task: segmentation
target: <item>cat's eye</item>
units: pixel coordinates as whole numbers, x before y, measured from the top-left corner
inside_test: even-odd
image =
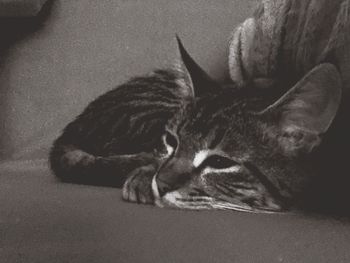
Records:
[[[219,155],[212,155],[205,159],[201,165],[203,167],[208,167],[216,169],[223,169],[228,168],[239,164],[235,161],[227,157]]]
[[[170,132],[168,131],[166,131],[165,135],[163,136],[164,140],[163,138],[165,144],[173,148],[174,149],[176,149],[178,145],[178,140],[176,136]]]

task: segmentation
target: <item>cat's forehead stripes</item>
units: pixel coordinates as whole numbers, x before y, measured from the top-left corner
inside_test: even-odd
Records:
[[[213,149],[219,145],[222,141],[224,138],[227,131],[227,129],[220,128],[218,124],[217,126],[213,128],[212,135],[209,146],[209,149]]]

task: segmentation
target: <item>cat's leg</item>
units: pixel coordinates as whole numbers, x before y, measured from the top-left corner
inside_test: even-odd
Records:
[[[130,202],[134,202],[146,204],[154,204],[154,198],[152,190],[152,180],[157,170],[157,166],[153,165],[147,165],[136,169],[132,172],[131,172],[126,181],[123,187],[123,199]]]

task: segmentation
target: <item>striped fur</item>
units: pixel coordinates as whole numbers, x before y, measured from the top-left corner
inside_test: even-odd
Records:
[[[62,134],[54,143],[50,156],[51,167],[55,174],[64,181],[98,184],[116,185],[121,186],[130,172],[137,167],[148,164],[157,165],[156,159],[162,154],[154,150],[159,146],[159,142],[168,121],[186,105],[187,93],[185,85],[179,85],[178,81],[183,79],[183,73],[178,70],[159,70],[148,76],[135,78],[117,88],[106,93],[95,100],[72,122],[65,128]]]
[[[74,121],[67,125],[62,134],[55,142],[50,153],[50,162],[53,172],[63,181],[97,185],[123,186],[123,198],[130,202],[151,203],[161,206],[188,209],[229,209],[252,212],[274,212],[283,210],[301,194],[315,174],[314,163],[308,162],[311,152],[319,146],[323,135],[331,125],[339,106],[341,95],[341,81],[337,70],[332,64],[323,64],[313,69],[286,93],[277,85],[275,89],[263,90],[247,83],[241,88],[240,83],[222,86],[211,79],[188,54],[178,38],[181,61],[180,65],[174,69],[156,71],[147,76],[135,78],[94,100]]]
[[[210,165],[214,154],[226,156],[226,160],[233,158],[239,162],[245,161],[254,144],[261,137],[256,116],[249,112],[263,110],[277,95],[272,93],[267,94],[255,89],[238,89],[233,85],[222,87],[213,81],[194,61],[179,42],[182,63],[174,69],[156,71],[147,76],[135,78],[92,101],[81,114],[65,128],[61,136],[55,141],[50,154],[51,168],[58,178],[66,182],[115,186],[123,186],[123,198],[128,201],[146,203],[155,203],[161,206],[165,206],[200,209],[205,207],[249,211],[268,211],[280,209],[278,202],[260,180],[245,168],[226,167],[218,170]],[[207,150],[209,155],[200,160],[197,166],[193,164],[196,151]],[[180,199],[169,201],[169,196],[173,190],[185,191],[180,194]],[[169,183],[169,177],[171,182],[167,189],[161,188],[160,182]],[[191,200],[190,204],[186,201],[189,195]]]

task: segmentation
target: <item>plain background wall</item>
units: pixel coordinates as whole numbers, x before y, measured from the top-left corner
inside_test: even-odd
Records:
[[[232,30],[251,13],[256,0],[193,0],[189,1],[139,0],[54,0],[49,2],[42,13],[47,13],[37,27],[26,29],[28,23],[38,23],[33,19],[7,21],[5,31],[11,35],[15,34],[11,28],[15,24],[20,32],[9,46],[3,49],[0,55],[0,125],[2,135],[0,139],[0,160],[46,158],[47,152],[54,138],[58,136],[61,129],[86,106],[89,101],[133,76],[146,73],[155,68],[168,66],[176,59],[177,49],[174,39],[175,32],[180,35],[185,46],[195,59],[215,78],[221,80],[227,78],[227,53],[228,41]]]

